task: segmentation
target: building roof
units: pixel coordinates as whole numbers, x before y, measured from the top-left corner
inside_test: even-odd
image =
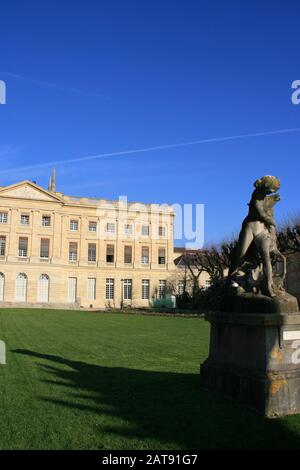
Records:
[[[184,258],[185,260],[187,256],[188,257],[190,266],[191,265],[193,265],[193,262],[197,255],[198,257],[200,252],[201,254],[201,249],[191,249],[183,247],[174,247],[174,253],[178,253],[179,256],[174,259],[174,264],[177,266],[184,265]]]
[[[172,206],[164,204],[148,204],[140,202],[128,202],[126,198],[121,198],[117,200],[111,200],[100,198],[69,196],[57,191],[49,191],[32,181],[26,180],[14,184],[0,187],[0,197],[22,199],[33,199],[60,203],[64,205],[71,205],[89,207],[96,207],[100,205],[104,208],[122,209],[122,203],[125,210],[129,210],[143,212],[143,207],[145,212],[159,213],[174,216],[174,212]]]

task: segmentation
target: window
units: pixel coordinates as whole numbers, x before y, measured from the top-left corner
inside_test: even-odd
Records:
[[[133,229],[132,224],[125,224],[124,227],[124,234],[128,235],[132,235],[132,233]]]
[[[132,280],[130,279],[124,279],[123,282],[123,299],[126,300],[131,300],[132,298]]]
[[[3,273],[0,273],[0,301],[3,301],[4,299],[4,291],[5,277]]]
[[[27,293],[27,277],[25,273],[19,273],[16,279],[15,292],[15,300],[18,301],[26,301]]]
[[[141,260],[142,264],[149,264],[149,248],[147,247],[142,247],[142,255]]]
[[[165,255],[165,248],[159,248],[158,255],[158,264],[162,265],[165,264],[166,260]]]
[[[20,220],[22,225],[29,225],[29,215],[25,214],[21,214],[21,218]]]
[[[163,226],[159,226],[158,230],[159,232],[159,237],[165,237],[166,231],[165,227]]]
[[[51,217],[49,216],[42,216],[42,226],[46,227],[50,227],[51,225]]]
[[[46,274],[42,274],[39,279],[38,284],[38,302],[47,303],[49,302],[49,276]]]
[[[89,232],[96,232],[97,230],[97,222],[89,222]]]
[[[71,242],[69,244],[69,261],[73,261],[71,262],[77,261],[77,243]]]
[[[88,261],[91,262],[96,262],[96,244],[92,243],[89,243],[88,246]]]
[[[0,212],[0,224],[6,224],[8,220],[8,213],[6,212]]]
[[[106,252],[106,262],[109,263],[113,263],[114,261],[114,245],[107,245]]]
[[[5,256],[6,248],[6,237],[4,236],[0,236],[0,256]]]
[[[115,233],[115,223],[111,222],[108,222],[106,226],[106,231],[109,233]]]
[[[149,294],[150,288],[149,290],[150,285],[150,281],[147,279],[143,279],[142,282],[142,299],[149,299]]]
[[[132,263],[132,246],[124,246],[124,262],[128,264]]]
[[[107,278],[106,281],[106,299],[111,300],[115,299],[114,298],[114,279],[110,278]]]
[[[96,299],[96,278],[88,278],[88,300],[90,300],[91,301]]]
[[[71,220],[70,223],[70,230],[73,231],[78,231],[78,220]]]
[[[49,254],[50,240],[48,239],[43,238],[41,239],[40,250],[40,258],[48,259],[49,258]]]
[[[149,226],[147,225],[142,225],[141,230],[141,234],[144,236],[149,236]]]
[[[185,284],[186,284],[184,280],[179,280],[178,285],[178,293],[179,295],[183,295],[185,291]]]
[[[211,280],[210,279],[206,279],[205,282],[205,289],[208,289],[211,285]]]
[[[0,302],[3,302],[4,298],[4,291],[5,277],[3,273],[0,273]]]
[[[159,280],[159,297],[160,299],[165,298],[166,294],[166,280]]]
[[[77,278],[75,277],[69,277],[68,280],[68,300],[71,304],[72,303],[76,302],[77,296]]]
[[[19,237],[18,255],[20,257],[27,257],[28,251],[28,238],[25,238],[21,237],[20,239]]]

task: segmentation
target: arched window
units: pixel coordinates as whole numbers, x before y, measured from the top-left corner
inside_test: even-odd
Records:
[[[15,300],[21,302],[25,302],[27,297],[27,280],[28,282],[27,275],[24,273],[19,273],[16,279],[15,292]]]
[[[3,273],[0,273],[0,301],[3,301],[4,299],[4,291],[5,277]]]
[[[38,284],[38,302],[47,303],[49,302],[49,276],[46,274],[42,274],[39,279]]]

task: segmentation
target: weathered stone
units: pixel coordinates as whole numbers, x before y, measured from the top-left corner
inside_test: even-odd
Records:
[[[298,303],[297,298],[282,290],[276,297],[271,297],[261,294],[259,295],[251,293],[239,293],[231,296],[229,295],[224,300],[224,311],[238,313],[276,313],[281,314],[294,313],[298,311]]]
[[[248,214],[244,220],[242,226],[237,244],[232,254],[232,259],[228,274],[228,285],[231,291],[235,288],[237,293],[241,290],[245,292],[249,292],[264,296],[274,297],[279,294],[275,291],[279,289],[284,290],[284,282],[286,274],[286,257],[278,250],[274,214],[274,206],[281,199],[278,191],[280,187],[280,182],[278,178],[269,174],[255,181],[254,185],[255,189],[248,204],[249,208]],[[275,272],[274,265],[281,266],[281,272]]]
[[[252,313],[216,313],[207,315],[206,319],[211,323],[210,350],[208,359],[201,365],[201,384],[204,389],[219,393],[237,403],[253,410],[268,417],[273,417],[296,413],[300,413],[300,314]]]
[[[255,189],[249,204],[249,212],[243,223],[228,275],[227,292],[223,300],[224,312],[207,315],[206,319],[211,322],[210,350],[208,358],[201,367],[201,384],[205,389],[218,392],[231,399],[236,403],[246,406],[268,417],[281,416],[287,414],[300,413],[300,318],[297,299],[285,291],[284,286],[286,271],[286,260],[277,247],[277,243],[273,207],[280,199],[278,192],[280,185],[279,179],[273,176],[267,175],[254,182]],[[281,273],[275,270],[276,265],[282,265]]]

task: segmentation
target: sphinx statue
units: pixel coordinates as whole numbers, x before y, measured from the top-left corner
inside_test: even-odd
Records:
[[[261,298],[266,297],[270,299],[280,299],[280,303],[288,301],[293,304],[293,309],[296,308],[296,299],[285,292],[284,284],[286,273],[286,261],[285,256],[278,250],[277,243],[276,229],[274,217],[274,206],[280,200],[280,196],[278,192],[280,188],[280,182],[278,178],[269,174],[255,181],[254,185],[255,189],[252,194],[249,204],[248,216],[244,219],[237,244],[232,256],[232,260],[228,275],[228,285],[231,292],[240,295],[247,293],[252,295],[252,297],[248,296],[248,302],[255,295]],[[269,300],[266,305],[272,305]]]
[[[209,355],[205,362],[201,364],[200,375],[202,389],[220,394],[241,406],[245,406],[267,417],[273,418],[290,414],[300,413],[300,371],[299,356],[295,355],[300,337],[300,318],[297,298],[285,291],[286,259],[278,249],[274,213],[274,208],[280,199],[279,193],[280,183],[278,177],[267,175],[255,181],[247,215],[243,222],[238,241],[232,255],[231,265],[228,274],[227,285],[222,296],[221,311],[206,312],[205,319],[211,323]]]

